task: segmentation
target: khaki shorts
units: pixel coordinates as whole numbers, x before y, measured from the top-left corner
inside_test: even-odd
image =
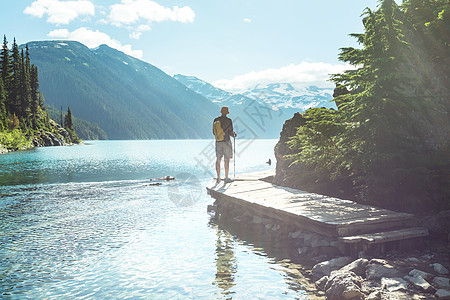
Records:
[[[228,159],[234,158],[233,157],[232,148],[232,144],[230,139],[229,141],[216,142],[216,157],[218,158],[222,158],[222,156],[223,156]]]

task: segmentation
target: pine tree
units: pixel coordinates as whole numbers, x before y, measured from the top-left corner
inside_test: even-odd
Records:
[[[5,108],[6,96],[2,78],[0,76],[0,131],[3,131],[5,128],[7,114],[6,113],[6,106]]]
[[[3,84],[5,91],[5,97],[8,97],[7,92],[8,91],[11,84],[12,71],[11,70],[10,51],[8,47],[8,42],[5,34],[4,36],[4,40],[1,51],[0,56],[0,66],[1,76],[3,83]],[[5,105],[7,105],[6,101],[8,100],[6,98],[5,100]]]
[[[19,94],[20,102],[20,116],[26,120],[30,118],[31,94],[29,66],[29,58],[25,58],[24,52],[23,48],[21,52],[20,75],[20,90]]]
[[[64,124],[64,128],[69,129],[67,130],[73,131],[73,127],[72,114],[69,106],[68,109],[67,113],[65,117]]]
[[[8,108],[11,114],[15,114],[20,116],[20,104],[21,106],[20,93],[21,82],[20,73],[20,65],[21,61],[18,46],[15,39],[14,39],[12,51],[11,69],[12,71],[11,83],[8,87],[7,96],[8,94]]]
[[[448,181],[444,170],[448,169],[448,161],[443,157],[448,156],[448,144],[445,133],[448,127],[448,94],[447,90],[450,73],[446,65],[450,58],[449,33],[450,4],[444,0],[408,0],[400,7],[392,0],[381,0],[377,11],[365,9],[363,21],[365,32],[361,34],[352,34],[363,47],[359,48],[341,48],[339,59],[355,67],[343,73],[333,75],[332,79],[339,88],[334,99],[339,108],[337,112],[314,110],[307,111],[304,115],[307,120],[290,143],[291,148],[296,154],[290,156],[302,169],[302,183],[329,188],[338,181],[346,183],[341,188],[361,201],[371,201],[376,204],[393,208],[408,207],[433,209],[433,205],[444,199],[442,206],[448,206],[448,189],[436,183]],[[432,116],[439,120],[433,124]]]
[[[39,119],[39,109],[41,104],[40,103],[39,83],[38,76],[38,71],[37,66],[33,65],[31,66],[30,77],[31,101],[30,109],[33,129],[37,129],[37,119]]]

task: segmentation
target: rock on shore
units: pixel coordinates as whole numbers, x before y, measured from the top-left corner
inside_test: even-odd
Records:
[[[431,254],[430,256],[425,255],[419,258],[413,257],[405,259],[371,259],[369,260],[362,258],[355,260],[346,265],[334,270],[332,266],[338,266],[349,259],[348,257],[341,257],[321,262],[315,265],[312,270],[312,274],[317,278],[316,285],[317,288],[324,291],[327,299],[369,299],[373,300],[378,299],[424,299],[434,297],[441,299],[450,299],[450,291],[449,278],[441,274],[444,267],[439,263],[431,263],[434,258]],[[330,266],[325,269],[324,266]]]
[[[68,131],[53,120],[50,120],[50,124],[53,128],[53,132],[42,130],[30,138],[32,147],[58,146],[63,146],[76,144],[71,138],[71,136]],[[0,154],[7,153],[11,151],[19,150],[19,149],[9,149],[0,144]],[[25,149],[20,149],[21,151]]]
[[[69,132],[53,120],[49,120],[52,127],[56,128],[57,133],[51,132],[47,132],[42,130],[38,135],[34,136],[32,142],[34,147],[53,146],[63,146],[72,144]]]

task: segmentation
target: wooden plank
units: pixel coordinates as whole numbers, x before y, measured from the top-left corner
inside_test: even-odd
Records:
[[[251,211],[253,215],[256,215],[282,221],[283,222],[293,224],[314,232],[319,232],[322,234],[330,236],[337,236],[337,232],[335,226],[330,226],[330,225],[306,218],[302,216],[294,215],[288,212],[279,210],[269,207],[265,206],[262,204],[249,201],[249,199],[244,199],[238,198],[230,195],[214,192],[216,191],[211,191],[213,197],[222,201],[228,201]]]
[[[270,191],[273,188],[269,185],[271,184],[258,184],[242,186],[235,187],[231,187],[224,191],[223,193],[229,195],[234,195],[252,192],[256,192],[260,190]]]
[[[381,209],[364,205],[360,205],[355,203],[332,201],[332,199],[327,199],[320,201],[312,201],[298,204],[294,206],[283,208],[294,213],[306,215],[306,214],[314,218],[318,218],[324,222],[339,225],[350,225],[370,220],[374,220],[387,217],[392,218],[398,217],[400,219],[404,219],[413,216],[409,214],[398,213],[384,209]]]
[[[257,173],[238,176],[238,180],[232,183],[217,183],[213,180],[207,187],[208,194],[227,205],[234,204],[250,210],[256,215],[260,215],[303,226],[309,230],[328,235],[337,236],[348,236],[363,233],[375,232],[380,229],[389,230],[398,227],[409,225],[413,217],[412,215],[378,208],[346,200],[279,186],[264,181],[256,180],[261,176],[271,176],[270,172],[257,172]]]
[[[260,181],[244,181],[239,183],[235,182],[234,182],[226,184],[222,182],[220,183],[216,183],[212,185],[208,185],[207,189],[210,190],[219,191],[224,193],[228,192],[229,193],[241,190],[245,191],[246,190],[255,190],[259,188],[257,187],[269,187],[273,186],[269,183],[264,182]]]
[[[238,180],[259,180],[262,178],[270,177],[271,176],[275,176],[275,169],[271,169],[273,170],[261,171],[260,171],[248,173],[236,175],[235,179]]]
[[[374,232],[382,230],[389,230],[395,228],[407,227],[412,225],[412,218],[401,218],[397,217],[393,218],[389,217],[384,217],[377,219],[369,220],[365,220],[355,224],[337,225],[337,229],[339,236],[348,236],[357,234],[364,233]]]
[[[367,234],[358,235],[356,236],[341,237],[338,239],[345,243],[357,243],[363,241],[369,244],[376,244],[388,242],[393,241],[397,241],[412,238],[420,237],[428,235],[428,230],[423,227],[415,227],[413,228],[406,228],[397,230]]]

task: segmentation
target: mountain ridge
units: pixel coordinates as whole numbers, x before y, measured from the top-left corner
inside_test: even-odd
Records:
[[[28,43],[31,58],[34,64],[38,66],[42,92],[48,104],[58,107],[70,107],[75,116],[97,124],[104,130],[110,139],[154,139],[209,138],[211,134],[210,121],[218,111],[218,107],[202,96],[190,90],[156,67],[104,45],[91,49],[76,41],[36,41]]]
[[[229,106],[232,114],[247,127],[253,131],[251,135],[260,138],[278,138],[283,126],[284,122],[297,112],[303,112],[309,108],[317,106],[331,108],[336,108],[335,102],[329,102],[332,98],[332,89],[313,87],[313,86],[301,89],[297,88],[292,84],[286,83],[258,84],[254,88],[240,94],[231,92],[218,88],[207,82],[195,76],[189,75],[176,74],[172,77],[182,83],[187,87],[200,94],[214,103],[220,106]]]

